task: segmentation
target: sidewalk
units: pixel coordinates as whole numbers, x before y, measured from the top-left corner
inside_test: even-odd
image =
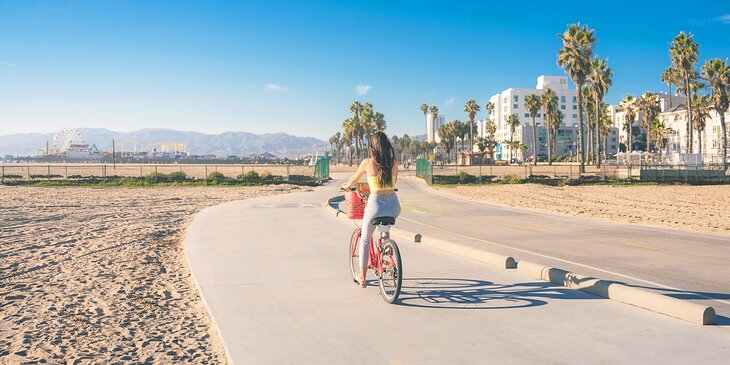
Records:
[[[513,271],[501,269],[406,242],[399,242],[404,262],[404,288],[399,305],[388,305],[380,297],[374,280],[366,290],[357,288],[350,278],[347,256],[348,241],[353,225],[347,221],[335,219],[320,204],[337,193],[334,183],[311,192],[278,196],[228,203],[206,209],[198,214],[188,230],[186,245],[192,269],[233,361],[240,364],[382,363],[405,364],[482,363],[638,363],[653,364],[692,363],[721,364],[730,356],[730,335],[721,328],[696,325],[580,292],[525,278]],[[410,188],[406,186],[400,190],[407,196]]]

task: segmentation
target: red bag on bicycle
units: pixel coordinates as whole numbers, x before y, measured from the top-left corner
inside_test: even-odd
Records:
[[[366,203],[365,202],[357,191],[354,191],[345,193],[346,207],[346,213],[349,219],[363,219],[364,211]]]

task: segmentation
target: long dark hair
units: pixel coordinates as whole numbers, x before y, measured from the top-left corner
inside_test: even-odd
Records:
[[[370,157],[373,158],[378,166],[377,175],[378,184],[382,187],[389,186],[393,186],[392,169],[395,163],[395,159],[396,153],[385,133],[379,131],[370,136],[369,145]]]

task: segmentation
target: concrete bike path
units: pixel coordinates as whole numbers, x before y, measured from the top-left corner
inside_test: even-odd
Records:
[[[515,272],[399,241],[404,263],[404,288],[398,305],[387,305],[380,297],[374,282],[366,289],[359,289],[350,279],[347,258],[348,239],[353,227],[351,222],[335,218],[320,205],[325,199],[337,194],[334,183],[309,192],[232,202],[205,209],[196,216],[187,233],[186,246],[192,270],[233,362],[239,364],[273,364],[350,363],[354,364],[531,363],[643,363],[647,364],[694,363],[721,364],[730,356],[730,343],[727,333],[713,327],[699,326],[648,311],[524,277]]]
[[[718,323],[730,331],[730,267],[730,238],[648,226],[621,224],[468,201],[448,193],[448,189],[436,191],[415,178],[404,178],[399,181],[399,196],[404,201],[403,218],[398,226],[406,230],[506,255],[608,280],[613,280],[678,298],[714,307],[719,315]]]

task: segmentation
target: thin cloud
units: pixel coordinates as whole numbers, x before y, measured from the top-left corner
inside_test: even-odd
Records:
[[[455,97],[450,97],[445,103],[446,106],[452,105],[455,101]]]
[[[269,92],[279,92],[286,91],[288,88],[285,86],[280,85],[276,84],[269,84],[265,85],[265,90]]]
[[[0,62],[1,65],[5,65],[10,67],[17,68],[15,69],[20,68],[16,65],[8,62],[1,61]]]
[[[714,19],[716,21],[725,24],[730,24],[730,14],[726,14],[724,15],[723,15]]]
[[[372,88],[370,85],[357,85],[354,90],[355,90],[357,94],[362,95],[364,95],[368,93]]]

